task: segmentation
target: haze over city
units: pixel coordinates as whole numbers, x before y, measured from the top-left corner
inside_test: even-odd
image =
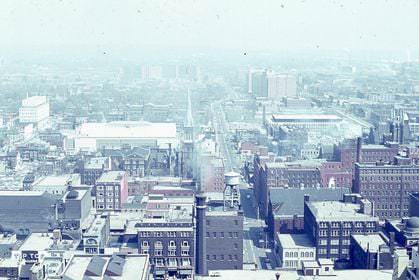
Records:
[[[189,0],[90,0],[3,1],[0,7],[0,279],[38,280],[119,279],[133,280],[218,279],[367,280],[372,279],[411,280],[419,278],[419,38],[419,1],[233,0],[229,1]]]

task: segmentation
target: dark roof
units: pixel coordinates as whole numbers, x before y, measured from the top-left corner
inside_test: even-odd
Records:
[[[270,191],[270,200],[272,205],[272,209],[274,216],[291,215],[304,215],[304,195],[310,195],[310,201],[327,201],[340,200],[343,198],[343,194],[350,193],[349,188],[307,188],[303,189],[297,188],[271,188]]]
[[[85,272],[85,276],[98,276],[98,277],[102,276],[102,274],[103,268],[106,263],[106,259],[103,258],[98,256],[93,256],[90,261],[90,262],[87,267]]]
[[[105,272],[105,275],[110,276],[122,276],[123,268],[126,260],[116,255],[113,255],[109,262]]]

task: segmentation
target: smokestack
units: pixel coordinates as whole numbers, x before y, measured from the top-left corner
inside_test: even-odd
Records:
[[[357,138],[356,149],[356,162],[359,163],[361,162],[361,158],[362,144],[362,138],[360,137]]]
[[[196,229],[196,235],[195,258],[195,272],[197,275],[206,276],[208,275],[207,265],[206,258],[206,237],[205,239],[206,227],[205,215],[206,209],[206,198],[204,194],[200,193],[196,195],[196,226],[195,231]]]
[[[395,238],[395,234],[394,232],[390,232],[389,235],[389,245],[391,254],[395,253],[394,252],[394,246]]]

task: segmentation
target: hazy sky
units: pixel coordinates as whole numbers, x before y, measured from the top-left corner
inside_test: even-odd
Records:
[[[402,51],[419,49],[419,0],[365,1],[347,0],[339,1],[303,0],[282,1],[278,0],[143,0],[136,1],[112,0],[0,0],[0,23],[1,47],[24,49],[34,47],[49,48],[82,46],[88,49],[100,49],[109,48],[134,49],[144,47],[240,49],[244,50],[259,49],[304,50],[317,49],[394,49]]]

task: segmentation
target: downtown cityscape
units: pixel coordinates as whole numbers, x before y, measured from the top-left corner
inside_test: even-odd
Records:
[[[419,280],[419,40],[413,32],[419,30],[419,2],[376,1],[312,1],[197,1],[87,1],[6,1],[0,3],[0,35],[4,43],[0,48],[0,279],[39,280],[113,279],[118,280],[233,279],[248,280],[368,279]]]

